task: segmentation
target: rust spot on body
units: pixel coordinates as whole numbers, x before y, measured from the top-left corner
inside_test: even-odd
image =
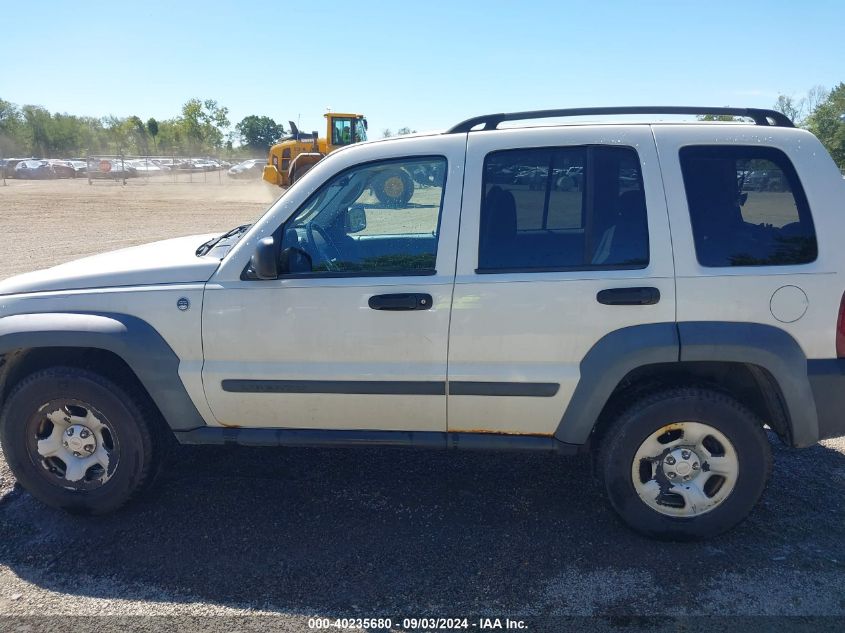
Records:
[[[550,433],[523,433],[512,431],[504,431],[484,429],[449,429],[447,433],[461,433],[484,434],[500,435],[521,436],[544,437],[551,437],[554,435]]]

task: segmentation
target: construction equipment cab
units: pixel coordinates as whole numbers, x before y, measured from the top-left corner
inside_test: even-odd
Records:
[[[318,138],[318,133],[303,134],[293,122],[289,121],[291,133],[270,149],[268,160],[263,173],[263,179],[269,183],[283,187],[289,186],[308,171],[314,164],[333,151],[342,147],[367,140],[367,121],[363,114],[330,113],[325,114],[327,129],[325,138]]]

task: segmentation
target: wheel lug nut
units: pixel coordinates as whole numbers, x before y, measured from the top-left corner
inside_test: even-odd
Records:
[[[90,436],[90,432],[86,429],[82,429],[80,432],[80,437],[83,439],[85,439],[89,437]]]
[[[666,463],[670,465],[674,465],[676,461],[671,455],[666,458]]]
[[[668,472],[667,475],[668,478],[672,479],[676,477],[676,474],[673,472]]]
[[[74,431],[73,427],[69,427],[66,431],[66,435],[69,437],[72,437],[74,433]]]
[[[690,478],[690,476],[688,475],[686,475],[682,478],[686,481],[688,481]]]
[[[94,446],[93,444],[89,444],[84,447],[87,452],[92,453],[94,450]]]
[[[692,467],[694,470],[698,470],[700,466],[698,462],[694,462],[692,465]]]
[[[690,452],[685,450],[681,452],[681,454],[683,459],[688,459],[690,456]]]

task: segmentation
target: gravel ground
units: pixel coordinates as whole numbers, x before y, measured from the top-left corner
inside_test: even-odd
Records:
[[[147,495],[114,515],[89,520],[47,509],[18,488],[0,456],[0,613],[9,616],[98,616],[92,619],[7,620],[6,624],[48,623],[80,630],[101,630],[105,622],[143,631],[176,626],[183,630],[306,630],[309,616],[353,617],[494,616],[527,620],[533,630],[578,630],[582,616],[603,616],[589,627],[683,630],[730,625],[748,631],[784,626],[781,619],[724,620],[725,615],[828,616],[826,620],[789,619],[789,626],[833,631],[845,614],[845,438],[802,450],[785,449],[773,439],[775,466],[771,485],[753,515],[733,532],[705,543],[669,544],[645,540],[625,528],[608,507],[585,459],[529,454],[444,453],[397,449],[309,450],[178,447],[159,484]],[[73,182],[14,183],[0,190],[0,230],[16,244],[0,258],[0,277],[95,252],[164,237],[227,228],[256,216],[272,194],[250,182],[211,186],[85,184]]]

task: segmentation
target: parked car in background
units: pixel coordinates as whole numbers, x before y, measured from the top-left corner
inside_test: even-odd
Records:
[[[52,159],[47,161],[52,169],[56,178],[75,178],[77,174],[73,165],[67,160]]]
[[[741,188],[744,191],[782,191],[788,186],[781,172],[764,170],[758,171],[754,171],[749,171],[745,173]]]
[[[152,162],[157,165],[164,170],[169,171],[175,168],[177,164],[176,160],[172,158],[152,158]]]
[[[260,159],[252,159],[246,160],[231,167],[228,171],[228,176],[235,178],[245,178],[260,177],[267,160],[262,158]]]
[[[22,161],[29,160],[36,160],[33,158],[10,158],[6,159],[3,159],[3,164],[2,168],[4,172],[5,178],[12,178],[16,177],[15,170],[16,166]]]
[[[215,161],[207,159],[194,159],[193,164],[194,168],[198,171],[216,171],[221,167]]]
[[[95,179],[112,178],[116,179],[137,177],[139,171],[130,164],[129,160],[117,159],[105,159],[91,158],[88,162],[88,173],[89,177]]]
[[[170,170],[161,167],[151,160],[147,159],[132,159],[134,160],[127,161],[128,165],[133,168],[138,172],[138,175],[149,176],[159,175]]]
[[[87,163],[85,160],[77,159],[71,159],[67,161],[73,167],[77,177],[87,177],[87,170],[88,172]]]
[[[47,160],[37,159],[29,159],[18,162],[15,168],[15,177],[21,179],[46,179],[55,178],[56,175],[51,164]]]

